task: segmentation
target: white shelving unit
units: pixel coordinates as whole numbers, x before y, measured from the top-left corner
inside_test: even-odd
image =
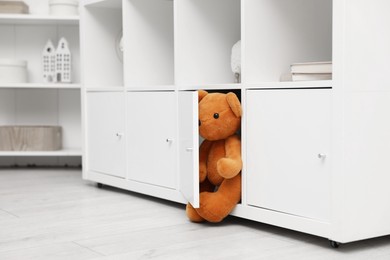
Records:
[[[241,130],[243,167],[242,174],[242,198],[232,215],[312,234],[330,239],[333,245],[390,234],[390,191],[388,187],[390,166],[387,162],[390,155],[390,81],[387,76],[390,40],[390,32],[383,24],[390,24],[390,2],[382,0],[364,1],[341,0],[163,0],[82,0],[81,15],[83,75],[82,92],[84,103],[84,178],[100,183],[183,203],[189,201],[195,205],[199,202],[198,167],[198,111],[197,90],[233,91],[240,96],[243,109],[243,118]],[[311,61],[333,61],[333,80],[321,81],[280,82],[280,76],[289,70],[290,63]],[[235,83],[230,67],[231,47],[241,39],[242,68],[241,83]],[[123,31],[123,64],[116,51],[117,35]],[[98,40],[98,45],[89,47]]]
[[[81,130],[80,63],[79,16],[62,17],[51,16],[47,14],[48,1],[41,0],[29,3],[32,14],[0,14],[0,58],[7,58],[28,60],[28,83],[16,84],[0,84],[0,125],[61,125],[63,132],[63,149],[59,151],[28,152],[20,151],[0,151],[0,166],[17,165],[51,165],[55,166],[68,165],[80,166],[82,153],[81,144]],[[56,44],[60,37],[64,37],[69,41],[73,62],[72,67],[74,79],[72,84],[49,84],[43,83],[42,75],[41,54],[46,42],[50,39]]]

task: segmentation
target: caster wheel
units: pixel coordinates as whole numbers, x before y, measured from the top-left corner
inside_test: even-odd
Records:
[[[99,188],[103,188],[103,184],[101,183],[97,183],[97,187]]]
[[[333,248],[339,248],[340,244],[341,243],[331,240],[329,240],[330,246]]]

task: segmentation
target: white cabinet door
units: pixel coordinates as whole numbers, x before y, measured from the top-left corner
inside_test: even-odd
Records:
[[[247,97],[247,198],[248,204],[290,214],[321,220],[329,220],[330,196],[330,141],[331,89],[298,89],[296,90],[247,90]]]
[[[127,148],[128,154],[127,158],[128,166],[128,175],[129,179],[149,184],[170,188],[176,188],[176,150],[177,145],[176,132],[177,127],[176,122],[177,115],[176,110],[176,93],[172,91],[170,92],[127,92]]]
[[[125,177],[125,142],[124,129],[125,125],[124,120],[124,94],[117,92],[96,92],[96,93],[87,93],[87,130],[86,134],[87,142],[87,152],[88,168],[89,170],[119,177]]]
[[[180,180],[179,189],[185,198],[190,202],[193,207],[198,208],[199,206],[199,152],[198,111],[198,95],[197,91],[180,91],[179,94],[179,165],[179,174]]]

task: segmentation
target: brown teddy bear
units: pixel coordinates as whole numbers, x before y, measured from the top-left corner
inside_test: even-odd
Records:
[[[219,222],[227,216],[241,199],[241,171],[242,167],[241,152],[241,144],[240,139],[236,133],[240,129],[241,121],[241,108],[240,101],[234,93],[209,93],[201,90],[199,93],[199,130],[200,134],[204,139],[199,149],[199,166],[200,188],[200,207],[195,209],[190,203],[187,204],[186,211],[187,215],[191,221],[196,222],[208,221],[211,222]]]

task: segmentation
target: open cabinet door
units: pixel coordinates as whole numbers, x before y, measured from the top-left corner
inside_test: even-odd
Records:
[[[198,122],[198,95],[197,91],[179,91],[179,134],[179,177],[180,175],[179,189],[182,194],[193,207],[199,208],[199,145]]]

